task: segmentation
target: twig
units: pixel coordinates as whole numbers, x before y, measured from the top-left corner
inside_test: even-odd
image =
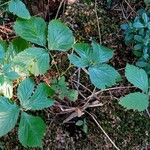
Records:
[[[14,31],[4,26],[0,25],[0,29],[5,30],[7,32],[11,32],[12,33]]]
[[[63,4],[64,0],[61,1],[56,14],[55,19],[57,19],[61,8]]]
[[[95,122],[97,125],[108,139],[112,144],[115,148],[116,150],[120,150],[112,140],[102,127],[98,122],[95,117],[91,114],[89,112],[85,111]]]
[[[137,15],[136,11],[133,9],[127,1],[128,0],[125,0],[125,2],[133,12]]]
[[[97,11],[97,0],[95,0],[95,12],[97,23],[98,32],[99,36],[99,41],[101,45],[102,43],[101,37],[101,33],[100,26],[99,19]]]
[[[97,95],[103,92],[105,92],[111,90],[125,89],[132,88],[136,88],[133,86],[129,86],[125,87],[118,87],[110,88],[99,91],[94,94]],[[86,98],[88,99],[90,98],[93,97],[92,93],[89,97]]]
[[[8,4],[10,1],[6,2],[2,4],[0,4],[0,8],[1,7]]]
[[[77,90],[79,90],[80,84],[79,85],[80,81],[81,68],[79,68],[78,73],[77,86]]]
[[[77,83],[81,86],[86,90],[90,92],[91,94],[92,92],[92,91],[82,84],[77,82],[76,80],[71,80],[76,83]]]
[[[148,109],[146,109],[147,114],[149,117],[150,119],[150,113]]]

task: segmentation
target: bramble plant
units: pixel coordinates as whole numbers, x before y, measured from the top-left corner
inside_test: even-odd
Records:
[[[55,19],[50,21],[47,28],[47,24],[41,17],[31,17],[23,3],[19,0],[11,0],[9,3],[9,10],[19,17],[14,24],[14,28],[15,32],[18,37],[11,41],[9,44],[3,41],[0,42],[0,81],[1,89],[0,94],[2,95],[0,98],[0,125],[2,130],[0,130],[0,136],[7,134],[11,130],[12,130],[17,122],[20,113],[21,111],[21,116],[18,133],[18,137],[23,146],[28,147],[42,147],[42,141],[46,127],[44,121],[39,117],[35,117],[28,114],[28,110],[40,110],[54,105],[54,100],[50,99],[56,97],[60,100],[66,99],[73,102],[78,99],[78,91],[69,88],[64,76],[59,76],[58,78],[52,80],[49,86],[44,83],[36,84],[31,77],[42,75],[46,74],[48,70],[51,70],[53,58],[52,52],[55,51],[67,53],[71,48],[74,52],[68,55],[71,63],[84,70],[89,74],[91,82],[99,89],[104,89],[116,84],[116,82],[120,80],[120,75],[115,69],[106,63],[113,57],[113,51],[93,41],[91,46],[85,43],[75,43],[75,39],[71,30],[63,23],[59,20]],[[14,83],[18,85],[17,93],[14,93],[16,86],[14,88]],[[82,127],[87,128],[85,120]],[[24,13],[20,12],[21,7]],[[57,66],[55,63],[57,71],[59,71]],[[18,5],[20,8],[16,7]]]
[[[133,52],[139,59],[137,63],[137,66],[144,68],[149,75],[150,73],[150,21],[149,14],[146,12],[142,10],[143,11],[139,11],[138,16],[135,18],[133,22],[126,23],[122,25],[121,24],[121,28],[125,31],[125,43],[128,45],[132,45],[133,47]]]
[[[60,101],[64,99],[74,103],[78,98],[78,91],[70,88],[65,80],[65,76],[64,72],[60,72],[58,67],[54,60],[53,53],[58,52],[67,54],[71,64],[83,70],[87,73],[92,84],[97,88],[102,90],[115,85],[115,84],[121,80],[121,77],[117,70],[108,64],[109,60],[113,57],[113,50],[101,45],[94,41],[90,45],[86,43],[76,43],[72,31],[63,23],[57,19],[52,20],[47,24],[41,17],[32,17],[24,4],[21,0],[12,0],[8,2],[9,11],[18,17],[13,26],[15,32],[18,37],[8,43],[4,41],[0,41],[0,117],[0,136],[3,136],[12,130],[19,120],[18,139],[24,147],[42,147],[42,140],[46,129],[46,125],[40,117],[31,115],[31,111],[41,110],[53,106],[57,103],[56,99]],[[130,82],[143,91],[132,93],[122,98],[119,103],[128,109],[133,109],[141,111],[145,110],[148,106],[149,102],[149,93],[150,93],[148,80],[148,76],[145,71],[132,65],[127,65],[126,70],[126,76],[129,81]],[[144,59],[149,61],[149,47],[150,45],[149,40],[150,24],[149,19],[146,13],[142,13],[142,18],[137,17],[134,22],[124,25],[126,32],[126,42],[130,42],[136,47],[141,47],[136,49],[136,54]],[[50,83],[44,82],[36,83],[34,80],[37,76],[44,75],[50,70],[54,64],[56,68],[58,75],[57,77],[51,79]],[[82,127],[82,129],[86,134],[88,129],[86,119],[76,121],[76,125]],[[80,117],[83,112],[78,112]],[[68,51],[72,49],[72,52]]]
[[[95,85],[94,86],[100,89],[104,89],[107,87],[111,87],[111,86],[116,84],[117,81],[120,81],[121,78],[120,75],[114,68],[107,64],[105,63],[108,62],[113,56],[113,51],[93,41],[91,45],[84,43],[78,43],[74,44],[73,48],[77,54],[78,55],[74,54],[69,55],[69,60],[76,66],[82,68],[88,68],[88,70],[86,72],[89,74],[91,82]]]
[[[53,92],[50,88],[50,87],[43,83],[38,84],[37,86],[32,79],[28,78],[21,82],[17,90],[17,96],[19,100],[20,104],[21,105],[17,105],[14,99],[9,99],[5,97],[0,96],[0,125],[1,129],[0,132],[0,136],[2,136],[6,134],[15,127],[15,125],[17,122],[20,113],[21,111],[21,117],[19,125],[18,134],[19,141],[21,142],[23,146],[28,147],[32,147],[37,146],[41,147],[42,145],[42,140],[46,127],[45,123],[44,122],[40,117],[36,117],[28,114],[26,111],[31,110],[40,110],[51,106],[54,104],[54,100],[53,100],[47,97],[52,96]]]
[[[143,92],[137,92],[131,93],[120,99],[119,104],[120,104],[125,107],[125,108],[130,109],[141,111],[143,111],[147,109],[149,105],[150,88],[150,84],[149,81],[148,76],[144,70],[132,65],[127,64],[127,65],[125,69],[125,75],[129,82],[133,84],[133,85],[138,88]]]

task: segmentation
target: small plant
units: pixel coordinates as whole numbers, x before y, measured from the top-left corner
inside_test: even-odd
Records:
[[[40,17],[31,17],[24,4],[19,0],[11,0],[9,3],[9,10],[21,18],[17,18],[14,24],[14,28],[15,32],[18,37],[14,39],[9,43],[0,40],[0,108],[0,125],[2,130],[0,130],[0,136],[3,136],[13,129],[21,112],[21,117],[19,125],[18,137],[23,146],[28,147],[42,147],[42,141],[46,126],[43,120],[39,117],[35,117],[29,114],[29,111],[34,111],[43,109],[55,105],[53,100],[51,98],[59,101],[66,100],[74,102],[78,99],[78,91],[69,88],[64,76],[62,76],[58,67],[54,62],[53,54],[55,51],[68,54],[70,62],[76,66],[83,69],[90,77],[91,82],[98,88],[101,89],[115,85],[120,79],[119,73],[112,67],[106,63],[113,57],[113,51],[93,41],[91,46],[85,43],[75,43],[75,39],[71,30],[63,23],[59,20],[55,19],[50,21],[48,24]],[[34,78],[41,75],[45,76],[48,70],[51,70],[53,65],[55,65],[58,76],[47,84],[45,83],[39,83],[38,85],[34,82]],[[87,132],[87,127],[85,119],[82,125],[84,132]],[[72,54],[67,51],[71,49],[73,50]],[[17,86],[17,94],[15,91]],[[23,13],[20,10],[22,7]],[[21,8],[16,7],[17,5]]]
[[[46,84],[42,83],[38,85],[36,85],[32,79],[28,78],[21,82],[17,90],[17,97],[19,100],[19,106],[15,100],[13,99],[9,99],[5,97],[0,96],[0,128],[1,126],[0,132],[0,136],[2,136],[6,134],[15,127],[15,123],[16,124],[19,117],[20,112],[21,112],[21,116],[19,125],[18,134],[19,141],[21,142],[23,146],[28,147],[33,147],[37,146],[41,147],[42,145],[42,141],[46,127],[45,123],[44,122],[40,117],[36,117],[31,115],[29,115],[27,111],[32,110],[41,110],[48,107],[52,106],[54,104],[54,100],[53,100],[47,97],[52,96],[53,92],[52,91]]]
[[[125,71],[125,75],[129,82],[131,82],[135,87],[139,88],[142,92],[137,92],[131,93],[120,99],[119,104],[120,104],[124,107],[128,109],[138,110],[139,111],[143,111],[148,108],[149,104],[150,88],[149,80],[147,75],[145,71],[144,70],[139,68],[132,65],[127,64]]]
[[[69,55],[69,60],[76,66],[84,69],[87,68],[89,69],[85,71],[89,74],[91,82],[95,85],[94,86],[100,89],[105,89],[106,87],[110,87],[115,84],[118,81],[121,79],[120,75],[114,68],[107,64],[105,63],[108,62],[113,56],[113,51],[93,41],[91,45],[84,43],[78,43],[73,46],[74,49],[77,54],[78,55],[74,54]]]
[[[82,131],[86,134],[88,133],[88,127],[86,119],[84,118],[83,120],[79,120],[76,122],[76,126],[77,126],[81,127]]]
[[[140,58],[137,63],[138,66],[144,68],[147,72],[149,75],[150,71],[150,37],[150,21],[149,14],[144,11],[139,11],[139,13],[137,17],[135,18],[133,22],[130,22],[122,25],[121,27],[125,32],[125,42],[127,45],[131,45],[133,48],[133,52],[136,56]]]

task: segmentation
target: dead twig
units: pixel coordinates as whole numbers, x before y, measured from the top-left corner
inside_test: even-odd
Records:
[[[95,117],[91,114],[89,112],[85,111],[94,121],[104,134],[112,144],[115,148],[116,150],[120,150],[112,140],[106,132],[98,122]]]

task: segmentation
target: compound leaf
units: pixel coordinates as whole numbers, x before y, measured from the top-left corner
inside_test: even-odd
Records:
[[[91,82],[95,85],[93,86],[95,86],[100,89],[106,89],[104,88],[109,87],[113,85],[118,81],[120,80],[120,76],[118,72],[112,67],[106,64],[101,64],[103,65],[92,66],[94,67],[89,67],[89,69],[88,69]]]
[[[33,43],[36,44],[43,46],[47,45],[46,44],[46,29],[47,29],[45,21],[41,18],[37,17],[32,17],[32,18],[28,20],[18,19],[17,20],[15,23],[14,27],[16,34],[23,38],[24,39]]]
[[[35,117],[24,112],[22,112],[21,116],[21,120],[19,126],[18,136],[19,140],[22,144],[23,146],[28,147],[42,147],[42,141],[46,128],[46,126],[43,120],[39,117]]]
[[[48,46],[50,50],[54,50],[65,51],[71,48],[74,43],[74,37],[72,31],[63,23],[59,20],[53,20],[49,22],[48,29]]]
[[[132,65],[127,64],[125,71],[125,75],[129,82],[130,82],[135,86],[139,88],[143,91],[147,93],[148,89],[148,77],[145,71],[144,70]]]
[[[22,107],[27,110],[40,110],[51,106],[55,103],[54,102],[53,100],[48,98],[48,96],[51,96],[53,92],[52,91],[46,84],[42,83],[40,83],[36,88],[36,86],[33,80],[29,78],[28,78],[24,80],[20,83],[20,84],[17,90],[17,95],[20,101]]]
[[[24,3],[20,0],[11,0],[9,3],[8,8],[9,6],[9,11],[11,12],[15,15],[16,15],[21,18],[26,19],[30,19],[30,17],[31,17],[29,12]]]
[[[9,99],[5,97],[0,97],[0,136],[2,136],[6,134],[14,128],[16,123],[17,123],[17,121],[19,114],[19,109],[15,103],[13,104],[14,103],[10,103]]]
[[[142,94],[144,93],[136,92],[135,93],[131,93],[120,99],[119,104],[128,109],[138,110],[139,111],[143,111],[147,108],[149,104],[149,100],[148,95]]]
[[[80,67],[86,67],[98,65],[106,62],[113,57],[113,51],[108,48],[98,44],[99,43],[97,43],[93,41],[91,45],[93,46],[91,48],[88,44],[84,43],[80,43],[74,44],[73,48],[74,48],[76,53],[78,54],[76,55],[77,54],[73,54],[69,55],[69,59],[75,66]]]

